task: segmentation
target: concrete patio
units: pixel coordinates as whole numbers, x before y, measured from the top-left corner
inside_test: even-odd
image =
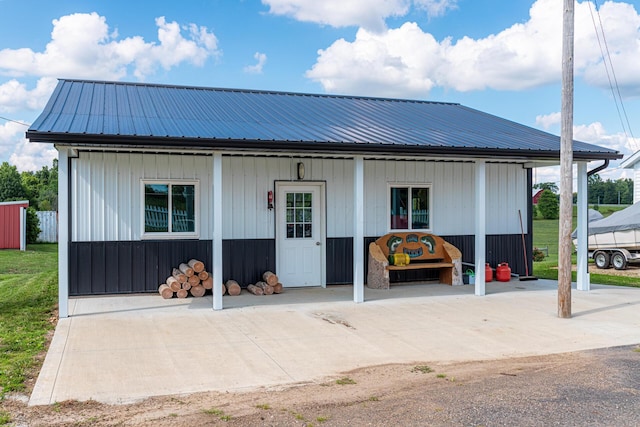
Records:
[[[140,295],[80,298],[70,299],[70,317],[59,320],[49,351],[30,399],[30,405],[50,404],[70,399],[98,401],[108,403],[127,403],[158,395],[186,394],[204,391],[239,391],[257,388],[321,381],[359,367],[391,363],[442,363],[558,353],[640,343],[640,289],[593,285],[590,292],[572,290],[573,319],[557,318],[557,283],[553,281],[512,281],[507,283],[495,282],[487,283],[487,296],[476,297],[472,286],[453,287],[439,284],[397,285],[388,290],[365,289],[365,303],[354,304],[352,286],[304,289],[286,289],[283,294],[259,297],[245,293],[237,297],[224,296],[224,310],[212,311],[212,297],[163,300],[159,295]]]

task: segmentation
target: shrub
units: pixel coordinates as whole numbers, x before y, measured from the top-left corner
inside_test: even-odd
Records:
[[[27,219],[26,217],[27,225],[27,234],[26,236],[27,244],[31,244],[36,243],[41,230],[39,226],[39,218],[37,217],[36,210],[31,207],[27,207]]]
[[[533,254],[532,252],[533,257],[533,261],[536,262],[543,261],[545,257],[545,255],[543,251],[542,251],[537,247],[533,249]]]

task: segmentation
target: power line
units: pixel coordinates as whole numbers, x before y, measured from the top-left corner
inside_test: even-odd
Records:
[[[609,48],[607,43],[597,0],[593,0],[596,8],[596,13],[598,17],[600,31],[598,31],[598,25],[595,20],[592,7],[591,6],[591,2],[588,2],[592,20],[596,34],[609,84],[617,111],[623,130],[624,134],[636,151],[638,150],[638,146],[634,137],[626,110],[624,106],[617,79],[613,65]],[[602,35],[602,42],[600,38],[600,32]],[[609,72],[609,67],[611,70],[611,75]],[[620,106],[617,105],[619,101]],[[606,58],[605,55],[605,49],[606,51]]]
[[[10,122],[22,125],[28,127],[31,125],[18,121],[14,120],[1,116],[0,115],[0,119]]]

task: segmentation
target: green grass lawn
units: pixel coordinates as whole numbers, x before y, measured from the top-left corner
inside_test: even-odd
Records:
[[[0,250],[0,401],[6,392],[24,390],[27,376],[39,363],[36,356],[45,349],[47,334],[53,327],[52,317],[57,306],[57,244],[36,244],[27,246],[27,251],[9,250]]]
[[[557,268],[558,264],[558,244],[559,220],[553,220],[537,219],[533,221],[533,246],[539,248],[548,248],[548,255],[544,261],[534,262],[533,269],[533,274],[539,278],[557,280],[558,276]],[[593,273],[589,276],[592,283],[640,287],[637,278]],[[626,208],[628,206],[600,206],[599,210],[605,217],[616,211]],[[573,229],[577,224],[575,207],[574,206]],[[576,254],[572,254],[572,263],[576,265]],[[576,281],[576,273],[572,272],[572,280]]]

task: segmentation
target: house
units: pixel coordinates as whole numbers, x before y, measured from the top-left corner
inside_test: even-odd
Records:
[[[633,181],[634,185],[633,190],[633,204],[634,204],[640,201],[640,151],[636,151],[635,153],[628,157],[621,163],[620,167],[627,169],[633,169]]]
[[[540,197],[544,189],[533,189],[532,192],[532,203],[533,205],[537,205]]]
[[[9,202],[0,202],[0,249],[15,249],[26,250],[26,211],[29,205],[29,201],[13,201]]]
[[[525,274],[520,216],[524,218],[528,264],[531,271],[531,212],[532,168],[560,161],[559,137],[457,104],[409,100],[111,82],[60,80],[43,112],[26,133],[29,141],[54,143],[59,155],[60,316],[66,316],[67,296],[144,292],[155,292],[177,262],[190,258],[201,258],[214,275],[213,309],[222,309],[221,281],[233,278],[244,285],[255,282],[264,270],[274,270],[287,287],[353,284],[355,302],[363,302],[368,244],[391,230],[424,231],[439,235],[462,251],[464,262],[480,266],[508,262],[514,273]],[[575,141],[573,157],[586,181],[586,162],[621,158],[619,152]],[[484,268],[476,272],[476,294],[484,295]]]

